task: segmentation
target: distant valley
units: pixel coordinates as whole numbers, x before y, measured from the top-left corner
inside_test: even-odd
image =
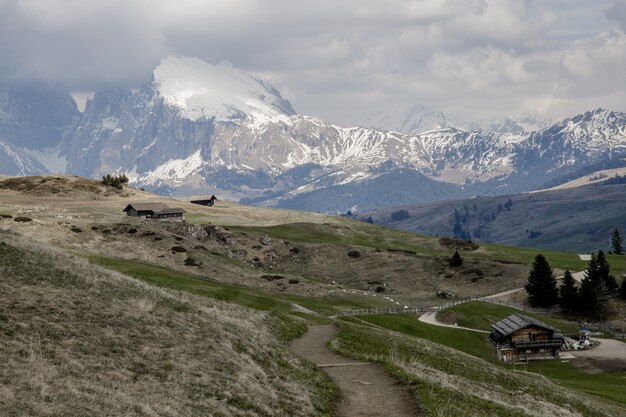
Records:
[[[570,188],[562,188],[530,193],[499,196],[488,196],[466,199],[442,201],[372,211],[359,214],[358,218],[398,229],[417,233],[477,240],[481,242],[549,249],[556,249],[584,253],[601,249],[606,251],[610,249],[609,240],[610,233],[616,227],[626,232],[626,177],[611,176],[580,187],[574,181]]]

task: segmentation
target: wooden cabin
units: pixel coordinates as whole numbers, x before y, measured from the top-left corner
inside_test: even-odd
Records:
[[[563,336],[552,327],[540,321],[521,314],[514,314],[491,325],[492,331],[489,337],[490,341],[496,345],[498,359],[508,363],[525,362],[530,360],[547,359],[555,359],[559,357],[558,353],[563,343]]]
[[[145,218],[151,218],[155,211],[157,211],[170,208],[166,204],[156,202],[158,203],[132,203],[127,205],[123,210],[129,216]]]
[[[163,220],[167,220],[184,221],[184,216],[185,210],[181,208],[166,208],[164,209],[158,210],[153,213],[151,217],[152,219]]]
[[[206,206],[214,206],[215,202],[217,199],[214,194],[210,196],[202,195],[200,196],[194,196],[190,198],[190,203]]]
[[[165,220],[184,221],[184,216],[185,210],[181,208],[169,208],[165,203],[130,203],[122,210],[127,213],[127,216],[139,217],[149,219]]]

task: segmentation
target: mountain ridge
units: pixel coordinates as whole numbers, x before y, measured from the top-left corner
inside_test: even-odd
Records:
[[[339,212],[355,207],[362,210],[378,207],[375,198],[361,198],[363,194],[385,194],[384,200],[390,205],[409,204],[456,192],[457,198],[489,193],[499,194],[531,190],[599,161],[626,155],[626,113],[598,109],[556,122],[547,128],[534,132],[503,133],[479,131],[465,131],[450,127],[409,135],[398,132],[360,127],[344,128],[314,117],[297,114],[289,102],[271,85],[226,63],[212,65],[193,58],[170,57],[163,60],[153,73],[152,79],[135,91],[114,90],[97,92],[87,104],[84,112],[67,127],[61,143],[61,156],[67,160],[66,172],[92,178],[114,172],[125,172],[135,185],[163,193],[180,195],[211,192],[236,200],[243,198],[256,204]],[[419,186],[411,195],[384,177],[402,176],[409,171]],[[337,201],[316,203],[313,193],[335,197]]]

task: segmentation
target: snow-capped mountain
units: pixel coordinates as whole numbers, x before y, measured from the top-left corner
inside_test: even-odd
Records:
[[[339,211],[358,206],[359,210],[481,194],[527,191],[591,165],[611,159],[619,161],[626,156],[626,114],[598,109],[532,132],[501,133],[481,130],[465,131],[449,127],[424,131],[418,134],[405,134],[393,129],[382,130],[364,127],[344,128],[316,118],[297,114],[289,103],[269,84],[226,63],[212,65],[193,58],[168,57],[154,70],[151,80],[136,91],[100,91],[89,101],[83,114],[66,131],[56,163],[67,162],[67,172],[89,177],[115,172],[126,172],[134,184],[157,192],[182,195],[214,192],[222,198],[239,199],[249,203],[324,211]],[[31,150],[20,154],[31,158],[41,155]]]
[[[552,121],[537,114],[527,113],[518,117],[500,116],[495,116],[483,119],[477,122],[472,122],[467,130],[479,130],[500,133],[517,133],[538,131],[549,127],[552,123]]]
[[[49,171],[37,160],[24,151],[10,144],[0,140],[0,175],[6,175],[27,176],[44,174]]]
[[[388,110],[364,120],[362,125],[370,128],[382,130],[394,131],[410,135],[415,135],[426,131],[446,128],[451,126],[444,114],[440,111],[433,110],[422,104],[415,104],[405,108],[399,108]]]

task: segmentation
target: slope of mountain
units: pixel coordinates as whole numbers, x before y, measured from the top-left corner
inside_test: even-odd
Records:
[[[44,86],[30,86],[15,84],[0,84],[0,138],[17,147],[39,150],[56,147],[60,142],[66,129],[79,114],[75,102],[69,94],[60,92]]]
[[[24,151],[10,144],[0,140],[0,175],[16,175],[23,176],[40,175],[49,171],[37,160]]]
[[[626,232],[626,184],[604,184],[600,182],[593,185],[515,195],[483,197],[468,199],[442,201],[367,212],[360,215],[361,220],[370,217],[374,222],[410,232],[444,236],[468,238],[483,242],[548,249],[575,251],[582,253],[599,249],[609,250],[609,235],[615,227]],[[391,216],[401,210],[407,210],[401,215]]]
[[[480,120],[480,121],[471,123],[468,130],[477,130],[490,131],[500,133],[513,133],[532,132],[544,129],[548,127],[552,124],[552,121],[539,115],[528,113],[518,117],[496,116]]]
[[[394,131],[410,135],[416,135],[426,131],[446,128],[451,126],[444,114],[440,111],[433,110],[422,104],[415,104],[406,108],[398,108],[386,111],[371,117],[363,121],[362,125],[370,128],[382,130]]]

